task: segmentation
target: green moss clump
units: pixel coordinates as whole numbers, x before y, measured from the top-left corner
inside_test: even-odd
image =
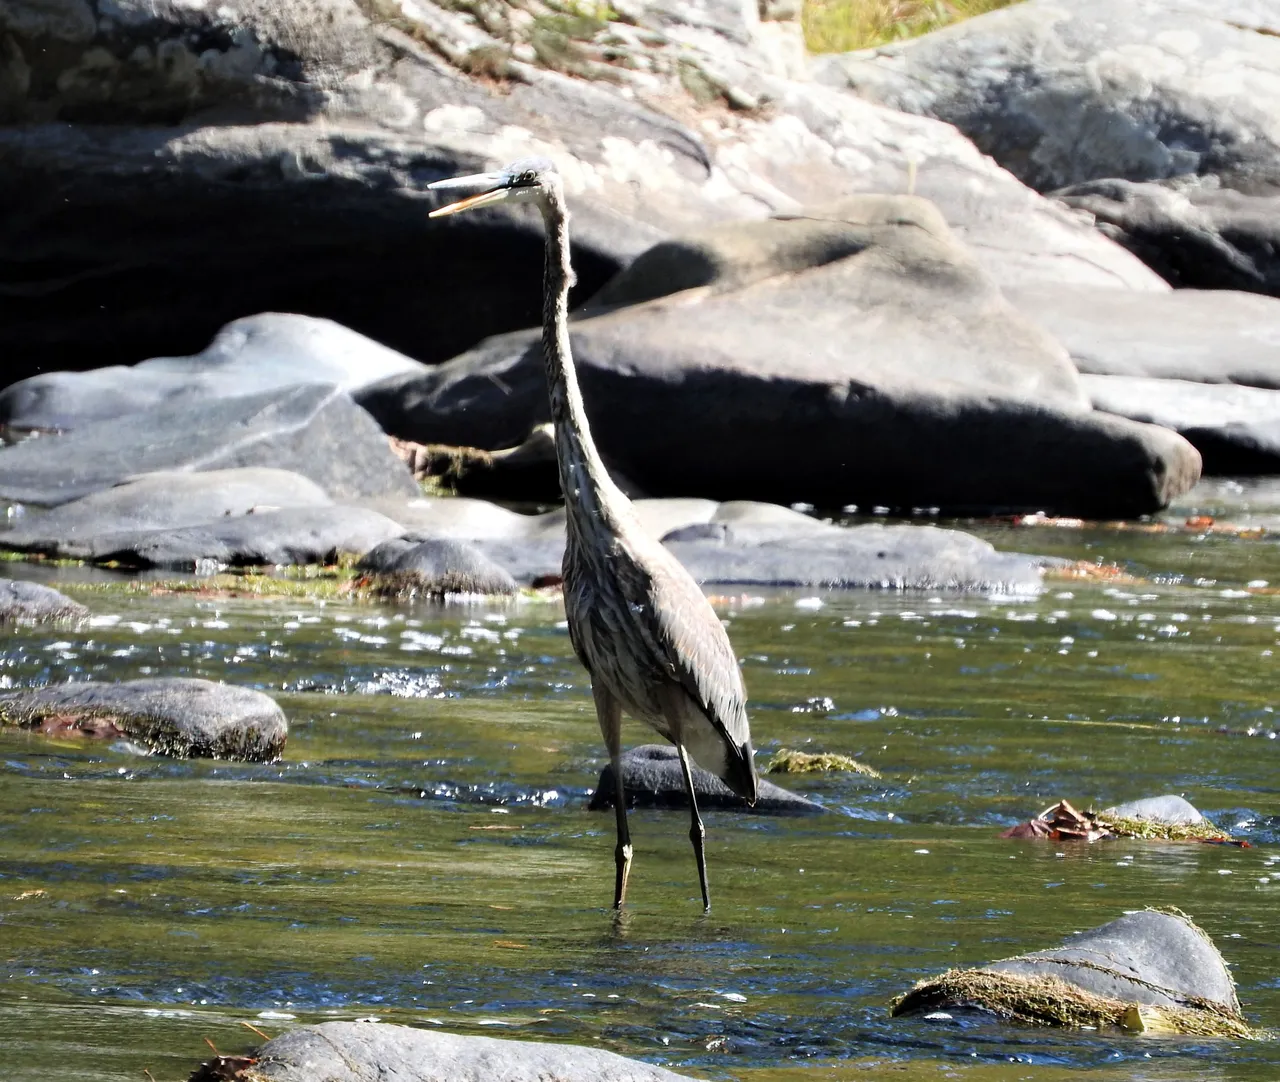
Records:
[[[1137,818],[1114,818],[1098,817],[1098,823],[1119,837],[1129,837],[1153,840],[1219,842],[1228,843],[1233,841],[1232,837],[1208,821],[1189,824],[1176,824]]]
[[[852,772],[875,778],[882,776],[877,770],[859,762],[849,756],[833,753],[808,753],[786,749],[780,749],[773,755],[766,772],[771,774],[792,773],[841,772]]]

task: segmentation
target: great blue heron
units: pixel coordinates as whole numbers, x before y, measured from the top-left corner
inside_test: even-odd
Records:
[[[572,281],[567,212],[561,179],[553,163],[544,159],[521,160],[500,171],[438,181],[429,188],[480,188],[479,193],[431,212],[434,218],[506,202],[532,202],[540,209],[546,229],[542,342],[561,484],[566,504],[567,541],[563,563],[564,597],[571,643],[589,673],[598,720],[613,766],[617,831],[614,908],[623,905],[632,858],[621,760],[621,712],[625,711],[650,726],[676,746],[692,811],[690,837],[696,857],[704,909],[710,909],[702,822],[698,812],[688,754],[752,804],[758,788],[747,716],[745,687],[730,641],[714,610],[685,568],[642,528],[631,505],[607,473],[592,438],[572,356],[568,331],[568,296]]]

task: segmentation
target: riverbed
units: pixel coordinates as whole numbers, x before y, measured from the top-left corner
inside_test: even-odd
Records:
[[[265,766],[143,757],[122,746],[0,732],[0,1072],[7,1081],[182,1080],[209,1051],[239,1052],[295,1023],[371,1017],[468,1033],[591,1043],[708,1079],[1074,1079],[1271,1081],[1280,1075],[1280,1043],[1175,1040],[1017,1028],[987,1022],[890,1019],[887,1002],[922,976],[1046,946],[1143,905],[1178,905],[1210,933],[1231,965],[1248,1018],[1261,1026],[1280,1026],[1280,740],[1273,711],[1280,632],[1280,552],[1267,529],[1280,521],[1280,496],[1218,481],[1142,528],[960,523],[1001,547],[1117,564],[1116,577],[1057,575],[1038,597],[731,589],[712,592],[745,669],[758,762],[782,747],[848,753],[882,773],[773,777],[825,805],[828,815],[799,819],[721,812],[706,814],[713,911],[703,917],[684,812],[634,811],[635,862],[626,913],[611,914],[613,815],[585,810],[604,758],[585,675],[572,656],[561,605],[553,597],[435,606],[164,592],[80,568],[6,563],[3,574],[53,583],[93,611],[84,627],[0,630],[0,672],[6,685],[158,675],[206,677],[262,689],[280,701],[292,724],[284,760]],[[999,832],[1062,798],[1093,808],[1166,792],[1180,793],[1249,847],[1116,841],[1087,844],[1000,840]],[[651,743],[650,731],[628,722],[627,744]],[[1243,528],[1215,530],[1192,516],[1207,514]]]

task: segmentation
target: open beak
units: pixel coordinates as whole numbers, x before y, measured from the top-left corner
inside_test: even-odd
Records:
[[[476,195],[471,196],[431,211],[428,216],[432,218],[447,216],[501,202],[508,198],[512,189],[504,184],[505,178],[501,173],[486,173],[441,180],[427,185],[428,189],[472,188],[481,187],[488,189]]]

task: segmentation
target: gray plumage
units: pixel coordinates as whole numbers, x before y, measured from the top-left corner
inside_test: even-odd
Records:
[[[618,834],[614,907],[622,906],[632,857],[621,766],[621,715],[624,711],[649,725],[678,748],[692,811],[691,839],[697,861],[704,908],[710,909],[703,834],[686,753],[753,804],[757,788],[742,675],[722,623],[695,582],[680,563],[642,528],[629,501],[610,479],[591,437],[568,338],[568,294],[573,281],[568,242],[568,217],[561,181],[552,163],[539,159],[514,163],[502,172],[441,181],[430,187],[480,187],[481,193],[432,212],[433,218],[503,201],[532,201],[540,210],[547,228],[543,323],[543,347],[561,484],[566,503],[567,539],[563,568],[565,606],[572,646],[590,675],[598,719],[614,769]]]

